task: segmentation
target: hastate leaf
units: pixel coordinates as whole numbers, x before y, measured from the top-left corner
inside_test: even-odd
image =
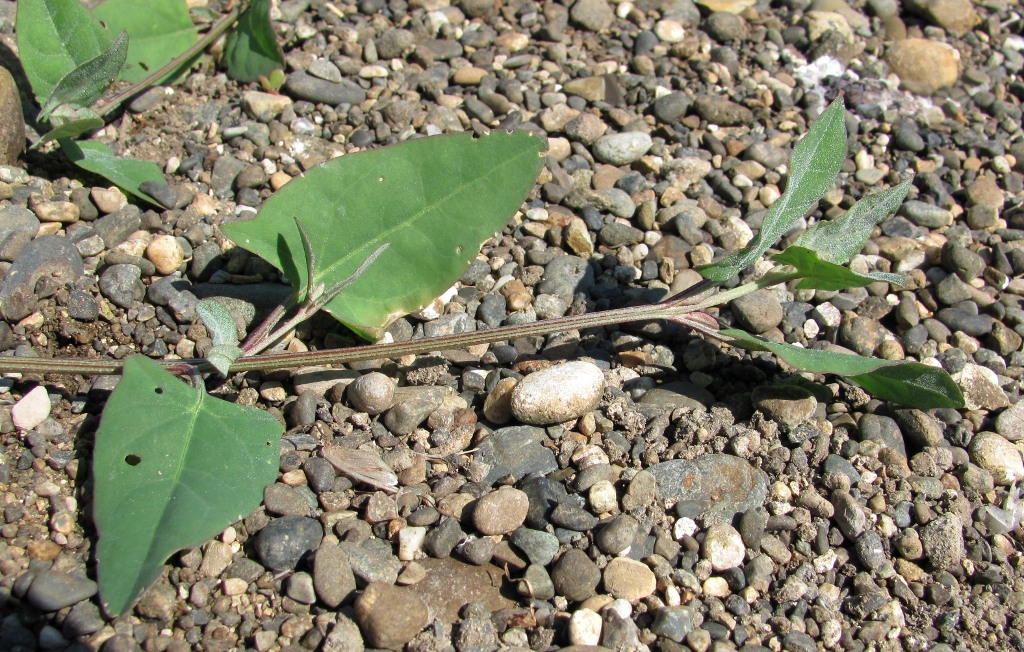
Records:
[[[816,251],[794,245],[772,257],[773,261],[794,267],[802,276],[797,285],[797,289],[818,289],[834,291],[857,287],[864,287],[876,281],[882,281],[901,286],[905,284],[904,278],[898,274],[875,272],[864,274],[855,272],[845,267],[822,260]]]
[[[528,134],[497,132],[478,138],[465,134],[418,139],[385,148],[341,156],[288,183],[266,202],[254,220],[223,225],[226,236],[281,269],[293,285],[297,297],[304,296],[307,287],[331,286],[350,275],[382,244],[391,244],[360,278],[324,308],[356,332],[375,340],[392,320],[426,305],[460,278],[484,241],[506,224],[532,188],[542,161],[538,154],[545,146],[544,141]],[[295,221],[298,216],[315,251],[316,263],[312,284],[308,278],[302,239]]]
[[[270,79],[275,71],[279,71],[284,68],[284,58],[270,19],[270,0],[253,0],[242,14],[233,31],[228,35],[224,50],[223,59],[229,77],[241,82],[256,82],[262,77]]]
[[[179,549],[200,545],[259,506],[265,486],[273,482],[278,472],[282,425],[268,413],[211,397],[201,388],[190,387],[144,356],[130,356],[126,361],[122,378],[107,402],[96,438],[94,453],[94,517],[100,537],[96,549],[101,600],[110,615],[121,614],[158,575],[167,558]]]
[[[769,207],[758,235],[745,247],[720,261],[696,268],[704,277],[717,282],[723,282],[736,276],[744,269],[755,262],[801,217],[809,211],[832,186],[846,157],[845,109],[841,95],[820,116],[803,139],[795,146],[789,164],[789,176],[784,193]]]
[[[806,349],[795,345],[778,343],[735,329],[723,329],[720,334],[731,339],[731,343],[748,349],[770,351],[795,368],[815,373],[827,373],[845,376],[878,398],[921,409],[942,408],[964,408],[964,398],[959,388],[946,372],[939,368],[916,362],[902,361],[890,361],[831,351]]]
[[[190,18],[185,0],[106,0],[95,9],[96,17],[105,23],[108,30],[115,33],[124,30],[130,36],[130,45],[127,55],[127,63],[121,72],[120,78],[133,83],[141,81],[196,43],[198,37],[197,32]],[[172,77],[176,73],[172,72],[168,77]]]
[[[44,105],[54,89],[63,78],[84,63],[101,55],[110,45],[113,39],[103,28],[90,11],[77,0],[19,0],[17,4],[16,27],[20,61],[31,86],[36,99],[40,106]]]
[[[125,62],[129,46],[128,34],[123,30],[108,49],[99,55],[83,63],[63,77],[53,89],[42,108],[40,117],[47,120],[54,108],[65,104],[77,107],[88,108],[101,97],[109,85],[114,81]]]
[[[166,182],[157,164],[150,161],[117,157],[105,144],[92,141],[74,141],[68,138],[61,138],[59,142],[62,150],[69,159],[78,166],[88,171],[101,176],[114,183],[124,190],[154,205],[160,204],[140,189],[140,184],[147,181]]]
[[[896,186],[869,195],[856,202],[846,213],[838,218],[820,222],[810,227],[796,239],[794,245],[816,251],[822,260],[843,265],[861,250],[877,224],[893,213],[899,208],[909,191],[913,180],[912,175]]]

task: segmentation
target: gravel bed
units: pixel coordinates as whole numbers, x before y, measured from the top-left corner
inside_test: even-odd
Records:
[[[718,314],[723,320],[779,341],[941,365],[961,384],[968,408],[921,411],[881,402],[837,378],[797,374],[774,359],[705,341],[673,324],[653,323],[562,333],[395,360],[234,376],[209,388],[220,397],[265,409],[286,423],[278,477],[258,510],[199,548],[179,553],[130,613],[109,620],[98,607],[91,518],[90,449],[102,407],[116,377],[30,376],[0,378],[0,650],[415,650],[576,649],[725,651],[1024,650],[1024,403],[1019,401],[1024,370],[1024,175],[1022,10],[1006,0],[704,0],[570,1],[424,0],[282,0],[272,12],[289,68],[281,96],[233,83],[204,59],[178,85],[145,93],[98,136],[124,154],[159,161],[170,185],[149,188],[164,209],[136,205],[116,189],[71,170],[43,148],[0,170],[0,356],[200,357],[213,345],[194,310],[199,299],[217,295],[247,325],[289,293],[278,272],[225,240],[220,225],[249,217],[275,190],[331,157],[426,135],[519,128],[546,135],[549,147],[537,185],[511,224],[486,244],[459,282],[430,307],[390,325],[387,337],[400,341],[649,303],[696,282],[694,267],[748,243],[785,184],[789,151],[829,100],[845,94],[850,156],[835,187],[787,239],[813,221],[838,215],[867,193],[917,173],[907,201],[851,263],[859,271],[903,272],[909,283],[835,292],[782,289],[753,293]],[[319,452],[326,443],[377,454],[398,476],[398,493],[379,492],[337,471]],[[291,351],[337,348],[357,341],[325,315],[303,325],[285,345]],[[0,2],[0,39],[13,46],[14,1]]]

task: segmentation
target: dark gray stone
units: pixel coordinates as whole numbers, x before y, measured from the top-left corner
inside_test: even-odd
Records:
[[[736,514],[762,506],[768,495],[768,475],[739,457],[723,454],[707,454],[692,460],[672,460],[654,465],[648,469],[657,479],[659,496],[664,500],[692,502],[698,505],[706,519],[710,516],[717,520],[727,522]]]
[[[366,92],[356,83],[346,79],[339,82],[330,81],[316,77],[304,71],[296,71],[288,74],[283,90],[288,94],[296,99],[335,106],[345,104],[358,104],[366,99]]]
[[[13,262],[21,251],[35,236],[39,228],[39,221],[33,212],[21,206],[7,206],[0,209],[0,260]]]
[[[37,609],[47,612],[56,611],[90,598],[97,593],[98,587],[95,582],[87,578],[74,576],[66,573],[48,570],[37,571],[26,596],[29,603]]]
[[[39,280],[45,277],[51,278],[58,287],[72,283],[83,275],[83,265],[81,255],[69,239],[54,235],[46,235],[35,238],[23,248],[18,257],[9,269],[0,288],[0,311],[7,320],[14,322],[28,316],[36,307],[35,287]]]
[[[553,452],[542,444],[549,438],[543,429],[530,426],[514,426],[497,430],[481,442],[475,457],[477,461],[488,466],[489,469],[481,484],[490,485],[503,477],[512,476],[516,481],[531,473],[548,473],[558,469],[558,464]]]
[[[293,570],[304,555],[318,548],[323,537],[323,528],[319,522],[313,519],[295,515],[289,515],[273,520],[256,534],[254,547],[257,555],[264,566],[276,571]]]
[[[142,270],[134,265],[118,264],[109,266],[100,274],[99,287],[102,294],[114,304],[124,309],[128,309],[137,301],[141,300],[145,294],[145,287],[141,280]]]

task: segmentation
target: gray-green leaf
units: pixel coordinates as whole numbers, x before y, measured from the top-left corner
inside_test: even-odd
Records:
[[[69,105],[60,105],[54,109],[50,116],[50,123],[55,127],[43,136],[31,147],[36,148],[47,142],[64,138],[73,139],[87,132],[103,127],[104,122],[95,111],[87,108],[76,108]]]
[[[81,64],[62,78],[51,92],[41,111],[40,119],[48,119],[52,111],[61,105],[66,104],[78,107],[89,107],[102,96],[104,92],[117,76],[126,61],[129,44],[127,32],[122,31],[112,45],[101,54]]]
[[[19,0],[17,4],[16,29],[20,61],[38,104],[45,104],[52,91],[65,76],[82,64],[102,54],[109,46],[112,40],[90,11],[77,0]]]
[[[114,155],[112,151],[104,144],[91,141],[74,141],[68,138],[61,138],[59,142],[62,150],[71,161],[83,169],[106,178],[128,192],[152,204],[159,206],[160,204],[147,194],[140,190],[140,184],[146,181],[154,181],[164,184],[165,180],[156,164],[145,160],[121,158]]]
[[[219,301],[212,299],[204,299],[198,303],[196,309],[215,346],[224,345],[237,345],[239,341],[237,325],[229,310]]]
[[[797,285],[797,289],[818,289],[834,291],[857,287],[864,287],[876,281],[882,281],[901,286],[905,284],[904,278],[898,274],[875,272],[860,274],[840,265],[822,260],[816,252],[806,248],[794,245],[772,257],[773,261],[794,267],[802,276]]]
[[[744,269],[755,262],[770,247],[831,188],[846,157],[845,109],[841,95],[823,112],[807,134],[795,147],[790,160],[789,175],[785,192],[772,205],[765,216],[760,232],[746,247],[715,263],[698,267],[697,271],[707,278],[717,282],[723,282],[736,276]]]
[[[237,346],[233,346],[225,344],[221,344],[212,347],[207,353],[206,359],[217,371],[223,377],[227,377],[231,366],[237,359],[243,355],[243,351]]]
[[[276,71],[284,67],[283,55],[269,18],[270,0],[253,0],[249,6],[241,15],[238,22],[226,41],[223,58],[229,77],[242,82],[255,82],[262,76],[268,78]]]
[[[793,345],[773,342],[737,329],[723,329],[720,334],[732,339],[731,343],[749,349],[770,351],[795,368],[805,371],[843,375],[878,398],[922,409],[941,408],[964,408],[964,398],[958,386],[943,369],[915,362],[883,360],[838,352],[807,349]]]
[[[911,176],[896,186],[868,195],[857,202],[845,214],[838,218],[820,222],[810,227],[796,239],[795,245],[816,251],[821,259],[838,264],[844,264],[861,250],[877,224],[893,213],[899,208],[909,191],[913,180]]]

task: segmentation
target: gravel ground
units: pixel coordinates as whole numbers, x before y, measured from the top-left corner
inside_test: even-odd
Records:
[[[228,243],[218,226],[251,215],[276,188],[331,157],[427,134],[512,128],[547,134],[550,150],[536,187],[509,228],[493,239],[437,308],[393,323],[390,337],[405,340],[645,303],[694,283],[692,267],[744,245],[785,183],[787,154],[828,100],[845,93],[851,160],[808,221],[840,214],[865,193],[917,172],[907,203],[878,229],[854,267],[907,274],[907,287],[877,284],[848,292],[764,290],[722,311],[720,318],[777,340],[938,363],[964,387],[969,409],[919,411],[883,403],[832,377],[804,377],[772,360],[699,340],[679,327],[657,323],[565,333],[398,360],[232,377],[215,391],[227,399],[263,407],[287,423],[278,479],[257,511],[200,548],[178,554],[132,612],[112,620],[101,615],[96,594],[89,461],[98,416],[116,377],[13,377],[0,380],[0,650],[105,650],[487,650],[595,646],[625,650],[1024,650],[1024,565],[1022,559],[1024,260],[1023,39],[1020,7],[1004,0],[575,1],[419,0],[284,0],[273,11],[289,69],[283,96],[233,84],[206,59],[177,86],[144,94],[98,138],[165,167],[170,188],[154,188],[167,210],[150,210],[36,150],[0,172],[0,348],[5,356],[199,356],[212,345],[194,310],[198,297],[226,296],[241,319],[268,308],[287,291],[276,271]],[[351,481],[318,453],[325,442],[376,454],[397,473],[401,490],[391,495]],[[300,328],[286,348],[297,352],[355,343],[325,317]],[[13,49],[14,1],[0,2],[3,40]]]

